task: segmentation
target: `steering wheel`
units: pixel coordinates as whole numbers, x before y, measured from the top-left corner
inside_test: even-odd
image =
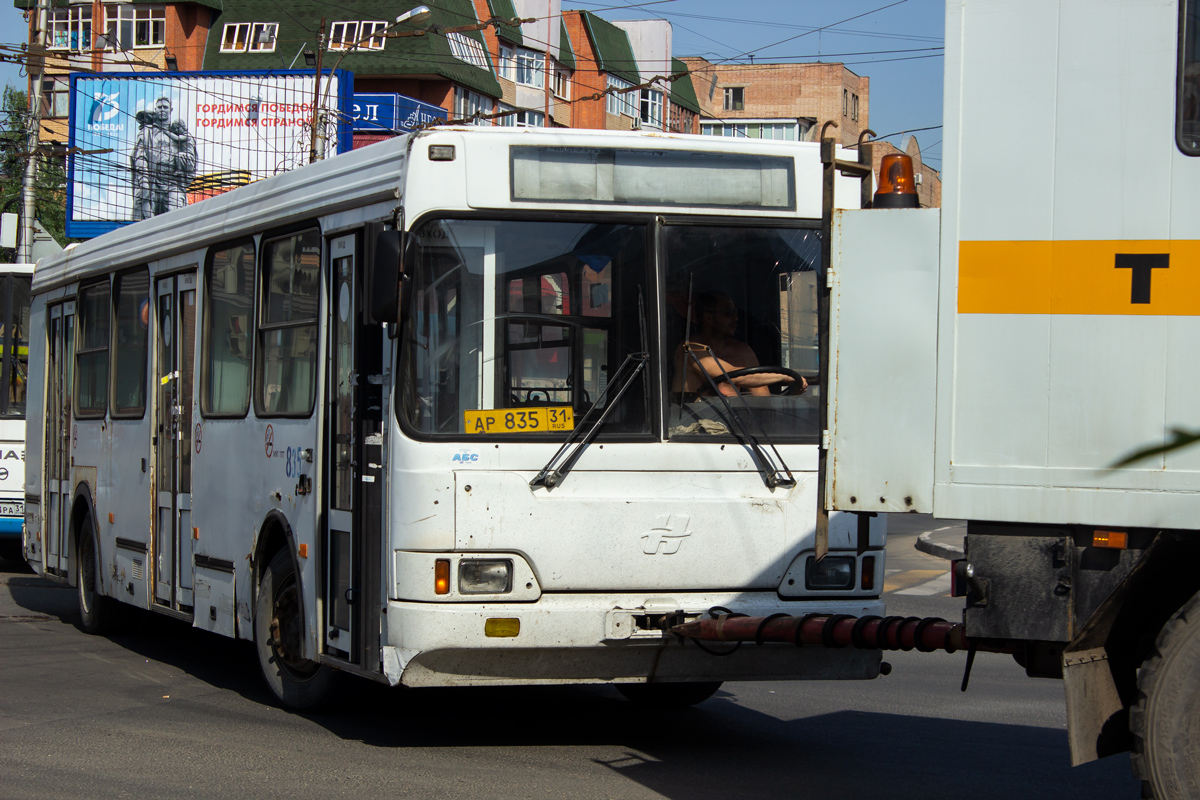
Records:
[[[794,370],[778,366],[762,365],[754,367],[740,368],[721,375],[713,376],[713,381],[722,382],[744,376],[775,373],[785,375],[794,379],[792,383],[779,382],[774,384],[769,384],[773,395],[789,395],[794,387],[804,386],[804,379],[802,375]]]

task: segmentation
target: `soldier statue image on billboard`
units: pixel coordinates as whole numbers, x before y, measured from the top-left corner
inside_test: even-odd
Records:
[[[141,220],[187,205],[187,189],[195,176],[197,168],[197,152],[195,140],[182,120],[171,120],[172,101],[163,95],[157,99],[152,110],[143,110],[136,113],[138,128],[131,158],[133,193],[132,219]]]

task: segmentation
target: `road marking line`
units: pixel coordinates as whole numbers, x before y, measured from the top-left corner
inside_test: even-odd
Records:
[[[930,596],[940,594],[948,594],[951,590],[951,574],[946,572],[933,579],[919,585],[897,591],[895,594],[903,595],[926,596]]]
[[[945,570],[923,570],[915,569],[902,572],[886,577],[883,592],[891,592],[928,581],[940,575],[949,573]]]

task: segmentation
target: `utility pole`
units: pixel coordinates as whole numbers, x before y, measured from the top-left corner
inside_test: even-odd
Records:
[[[323,159],[324,143],[323,130],[319,133],[324,124],[323,114],[320,105],[321,92],[322,60],[325,42],[325,26],[326,18],[322,17],[320,21],[320,28],[317,39],[317,48],[315,56],[316,77],[314,84],[312,126],[310,141],[310,163]],[[318,142],[321,146],[318,150]]]
[[[29,61],[30,82],[27,97],[28,127],[26,144],[27,160],[23,184],[23,199],[20,235],[17,252],[17,262],[31,263],[35,228],[37,160],[40,143],[41,86],[45,60],[45,25],[49,17],[49,0],[39,0],[33,12],[30,48],[31,57]]]

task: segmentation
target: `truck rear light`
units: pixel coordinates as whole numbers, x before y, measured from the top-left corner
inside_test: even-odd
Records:
[[[911,157],[901,154],[893,154],[882,157],[879,173],[879,187],[873,196],[873,208],[918,208],[919,204],[913,172],[913,165]]]
[[[1128,533],[1120,531],[1095,530],[1093,534],[1092,546],[1097,547],[1115,549],[1127,549],[1128,545]]]

